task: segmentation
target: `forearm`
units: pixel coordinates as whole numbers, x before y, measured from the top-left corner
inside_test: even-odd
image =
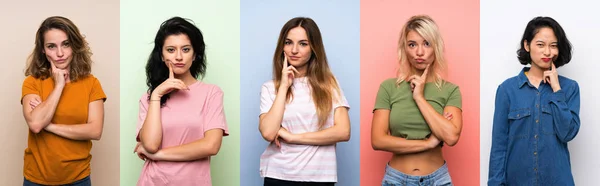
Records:
[[[309,145],[331,145],[339,142],[348,141],[350,138],[350,129],[345,129],[341,127],[333,126],[333,127],[318,131],[314,132],[310,132],[298,134],[294,134],[294,137],[292,141],[288,141],[288,143],[296,144]]]
[[[460,134],[460,128],[459,128],[452,124],[452,122],[439,113],[424,99],[415,99],[415,100],[420,111],[428,125],[432,133],[442,141],[446,143],[452,147],[458,141]]]
[[[154,154],[154,160],[159,161],[193,161],[205,158],[216,155],[220,148],[221,142],[216,143],[208,140],[202,139],[190,143],[172,147],[166,148],[161,149]]]
[[[100,140],[102,133],[102,126],[97,124],[89,123],[83,124],[50,124],[44,129],[47,131],[53,133],[62,137],[74,140]]]
[[[266,141],[273,141],[275,138],[281,126],[285,109],[286,98],[287,90],[278,91],[275,99],[269,111],[260,119],[259,130],[261,134]]]
[[[55,112],[61,96],[63,88],[61,87],[56,87],[50,94],[47,99],[42,102],[33,109],[30,113],[30,117],[27,122],[30,129],[37,133],[43,129],[50,124]],[[30,103],[22,103],[24,107],[28,107]]]
[[[140,130],[140,140],[141,144],[148,152],[153,153],[157,152],[162,142],[162,130],[160,105],[160,101],[153,101],[156,100],[160,100],[160,98],[156,98],[152,97],[148,107],[148,111],[142,127]]]
[[[385,135],[373,138],[372,139],[372,146],[374,150],[387,151],[396,154],[409,154],[422,152],[434,148],[435,146],[430,144],[427,140],[408,140],[404,138],[397,137],[388,135]]]

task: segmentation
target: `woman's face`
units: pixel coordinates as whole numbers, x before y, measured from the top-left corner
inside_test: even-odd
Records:
[[[43,52],[46,56],[47,60],[54,64],[58,69],[68,69],[69,66],[72,60],[72,50],[70,42],[66,33],[62,30],[53,28],[47,31],[43,34],[44,42],[43,46],[44,48]]]
[[[179,34],[175,35],[171,35],[166,38],[162,50],[162,59],[168,67],[170,62],[172,64],[174,74],[178,75],[188,73],[191,66],[193,62],[195,56],[193,48],[191,42],[189,38],[186,34]]]
[[[408,60],[411,66],[419,70],[423,70],[428,66],[426,65],[432,64],[435,58],[433,46],[430,42],[425,40],[422,36],[415,31],[409,31],[407,35],[406,41],[406,47],[405,45]]]
[[[295,27],[289,31],[285,39],[284,46],[284,52],[288,58],[288,63],[296,68],[305,66],[310,58],[311,58],[312,52],[309,41],[307,37],[306,31],[301,27]]]
[[[539,29],[537,34],[534,37],[530,43],[524,42],[525,48],[530,54],[531,59],[532,63],[531,62],[532,67],[539,68],[544,70],[548,69],[552,66],[551,64],[557,57],[559,53],[557,39],[552,29],[547,27],[544,27]]]

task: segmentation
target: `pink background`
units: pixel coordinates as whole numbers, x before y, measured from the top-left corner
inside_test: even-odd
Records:
[[[386,163],[391,159],[391,153],[372,150],[370,139],[372,112],[378,88],[383,80],[394,77],[398,65],[397,60],[397,43],[402,26],[412,15],[426,14],[432,17],[438,25],[445,43],[445,54],[448,65],[448,74],[446,79],[460,87],[462,93],[463,107],[463,127],[460,140],[454,147],[444,146],[444,156],[448,164],[454,185],[479,185],[479,179],[479,81],[479,0],[433,1],[386,1],[361,1],[361,41],[361,74],[361,93],[361,129],[360,145],[361,157],[361,185],[380,185],[383,177]]]

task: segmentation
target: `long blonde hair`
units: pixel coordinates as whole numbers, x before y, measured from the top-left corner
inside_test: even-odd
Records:
[[[446,62],[444,58],[444,43],[440,33],[436,24],[428,15],[417,15],[410,18],[403,27],[401,31],[398,43],[399,68],[397,74],[397,85],[404,81],[409,77],[416,74],[415,70],[408,61],[408,55],[406,54],[407,36],[410,31],[415,31],[422,37],[431,44],[434,49],[435,60],[429,67],[431,72],[428,75],[428,80],[433,78],[437,88],[441,89],[444,83],[443,77],[443,73],[446,67]]]
[[[306,75],[312,94],[313,101],[317,111],[319,128],[322,128],[327,120],[333,108],[333,101],[341,102],[341,92],[336,79],[333,75],[329,67],[320,31],[317,25],[312,19],[304,17],[297,17],[288,21],[281,30],[273,59],[273,78],[276,90],[279,90],[279,86],[281,85],[282,67],[284,57],[283,53],[284,43],[289,31],[294,28],[299,27],[303,28],[306,31],[311,49],[311,57],[308,62]],[[290,86],[285,99],[289,102],[293,99],[292,87]]]

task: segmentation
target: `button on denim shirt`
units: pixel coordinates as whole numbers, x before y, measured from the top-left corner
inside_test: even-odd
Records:
[[[580,94],[577,82],[562,76],[558,76],[561,90],[554,92],[549,83],[540,83],[539,88],[531,85],[524,73],[530,69],[526,67],[516,76],[506,80],[498,88],[496,93],[495,108],[493,123],[492,144],[490,156],[488,186],[504,185],[551,186],[557,185],[564,186],[574,185],[567,142],[571,141],[578,133],[580,126],[579,112],[580,108]]]

